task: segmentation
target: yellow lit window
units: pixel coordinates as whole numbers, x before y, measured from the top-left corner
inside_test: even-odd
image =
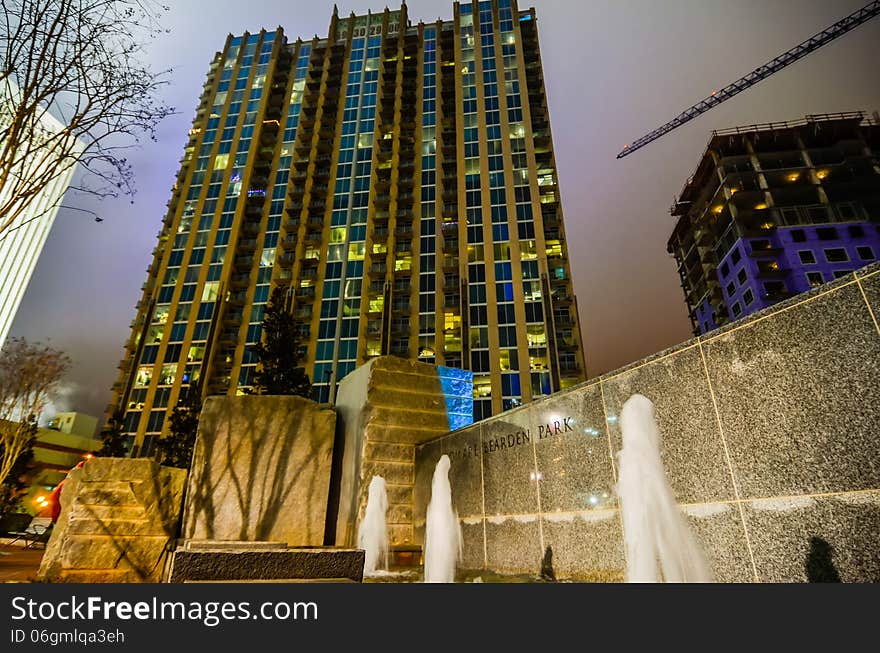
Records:
[[[162,366],[162,373],[160,378],[158,382],[161,385],[173,385],[175,381],[177,368],[177,364],[167,364]]]
[[[349,251],[348,257],[348,261],[363,260],[365,255],[365,242],[358,242],[356,243],[350,243],[348,251]]]
[[[267,248],[262,251],[260,265],[262,267],[273,267],[276,254],[276,248]]]
[[[155,326],[149,328],[147,342],[148,344],[161,342],[164,332],[164,327],[160,326]]]
[[[406,271],[411,270],[411,259],[407,257],[408,258],[398,258],[395,262],[395,271]]]
[[[330,232],[330,243],[341,243],[346,241],[346,233],[347,231],[345,227],[338,227],[336,228],[332,228]]]
[[[154,313],[152,322],[156,324],[164,324],[167,320],[169,313],[170,307],[166,305],[157,306],[157,307]]]
[[[468,258],[469,262],[479,262],[484,261],[484,246],[481,244],[473,244],[468,246]]]
[[[214,160],[214,164],[213,169],[225,169],[228,165],[229,158],[229,154],[218,154]]]
[[[557,240],[550,240],[546,242],[546,248],[547,256],[550,257],[556,256],[558,257],[563,255],[561,242]]]
[[[369,312],[374,313],[378,313],[383,311],[384,305],[384,297],[385,296],[381,295],[374,298],[370,299],[369,304]]]
[[[541,347],[546,346],[547,342],[546,332],[544,325],[527,325],[527,338],[529,347]]]
[[[218,295],[219,281],[209,281],[211,282],[206,282],[203,291],[201,301],[206,302],[215,301]]]
[[[513,371],[518,370],[518,362],[517,351],[514,349],[503,349],[499,351],[500,370],[505,371]]]
[[[205,351],[205,345],[194,345],[189,348],[187,359],[188,362],[197,362],[203,360]]]
[[[137,375],[135,384],[138,386],[144,386],[149,385],[152,377],[153,371],[153,366],[140,366]]]
[[[530,356],[530,370],[535,371],[543,371],[548,369],[548,359],[546,354],[535,356]]]
[[[381,342],[378,340],[368,340],[366,344],[366,356],[377,356],[381,355]]]
[[[532,260],[537,258],[537,252],[536,241],[532,240],[521,241],[521,260]]]
[[[320,251],[315,248],[310,248],[305,251],[304,257],[310,259],[320,259]]]
[[[490,377],[482,376],[480,377],[474,377],[473,382],[473,393],[475,398],[482,398],[491,396],[492,389]]]
[[[383,254],[387,252],[387,247],[386,243],[373,243],[372,254]]]
[[[510,261],[510,248],[509,243],[497,243],[493,245],[494,257],[496,261]]]

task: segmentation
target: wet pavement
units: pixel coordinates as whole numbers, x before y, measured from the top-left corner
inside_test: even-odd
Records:
[[[21,546],[0,545],[0,582],[36,582],[40,563],[44,553],[44,549],[25,548]]]

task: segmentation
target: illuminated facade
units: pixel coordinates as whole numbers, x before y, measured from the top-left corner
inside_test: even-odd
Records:
[[[300,327],[302,356],[319,402],[333,402],[337,381],[372,357],[389,354],[473,371],[477,420],[585,379],[585,370],[562,217],[534,11],[519,11],[511,0],[454,5],[454,20],[411,25],[405,8],[362,16],[332,17],[328,38],[288,42],[281,31],[230,37],[212,64],[123,362],[113,405],[126,409],[126,427],[144,453],[167,428],[166,415],[183,386],[201,377],[204,394],[236,393],[251,384],[256,362],[249,348],[259,340],[264,307],[274,284],[287,288],[290,308]]]

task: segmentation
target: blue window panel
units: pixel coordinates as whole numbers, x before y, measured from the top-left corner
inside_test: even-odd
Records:
[[[260,285],[255,288],[253,303],[258,304],[264,303],[268,301],[269,295],[269,285]]]
[[[210,322],[198,322],[195,326],[192,339],[194,341],[202,341],[206,340],[210,329]]]
[[[184,323],[177,323],[173,325],[170,333],[169,342],[182,342],[184,338],[187,325]]]
[[[172,299],[175,287],[173,286],[165,286],[161,288],[158,298],[158,303],[163,304],[170,303]]]
[[[510,262],[500,262],[494,264],[495,268],[495,275],[496,281],[507,281],[512,280],[512,268]]]
[[[141,358],[141,363],[144,364],[155,363],[159,346],[160,345],[148,345],[144,347]]]
[[[316,361],[332,361],[334,353],[334,341],[330,340],[326,340],[324,341],[318,341],[316,348]]]
[[[318,338],[321,339],[334,338],[336,334],[336,319],[331,319],[329,320],[321,320],[319,323],[319,327]]]
[[[516,328],[513,326],[506,326],[502,327],[499,327],[499,347],[517,347],[516,334]]]
[[[342,327],[341,338],[357,338],[359,329],[359,320],[356,318],[353,319],[349,318],[342,321]]]
[[[513,289],[513,283],[500,283],[496,285],[496,298],[498,302],[511,302],[514,300]]]
[[[187,284],[182,287],[179,302],[188,302],[193,300],[195,296],[196,284]]]
[[[502,394],[505,396],[521,396],[521,389],[520,378],[518,374],[502,374]]]
[[[204,302],[199,305],[197,316],[197,320],[206,320],[211,319],[215,305],[214,302]]]

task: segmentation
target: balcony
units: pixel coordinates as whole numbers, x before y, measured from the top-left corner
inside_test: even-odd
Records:
[[[315,296],[315,288],[312,286],[301,286],[296,289],[295,294],[295,298],[303,300],[310,301],[314,300]]]

